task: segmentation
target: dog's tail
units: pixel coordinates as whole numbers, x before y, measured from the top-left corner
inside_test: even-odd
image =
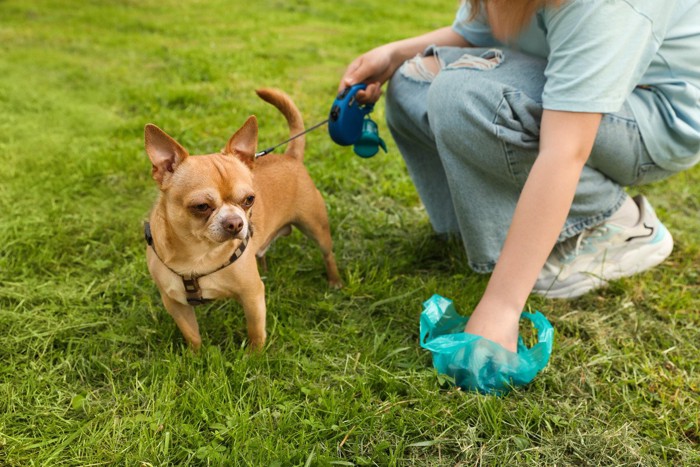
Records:
[[[299,110],[289,96],[281,90],[269,88],[265,88],[256,90],[257,95],[265,101],[275,106],[284,115],[287,120],[291,137],[304,131],[304,124],[302,116]],[[289,142],[285,153],[303,162],[303,157],[305,145],[305,138],[303,135]]]

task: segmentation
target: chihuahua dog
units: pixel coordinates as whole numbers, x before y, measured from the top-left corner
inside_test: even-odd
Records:
[[[185,148],[156,126],[148,123],[145,128],[145,148],[152,164],[152,175],[161,191],[145,227],[148,269],[158,288],[165,308],[173,318],[188,344],[195,350],[201,346],[201,338],[193,306],[211,299],[233,297],[242,305],[245,314],[249,344],[254,350],[263,347],[266,337],[266,315],[265,288],[258,271],[256,257],[264,259],[265,252],[277,237],[289,234],[293,225],[317,243],[323,255],[327,277],[331,286],[340,287],[341,281],[332,250],[332,242],[325,203],[303,164],[304,136],[291,140],[284,154],[256,158],[258,132],[257,119],[252,115],[231,138],[220,153],[190,156]],[[304,131],[302,116],[290,97],[278,90],[262,89],[255,92],[264,100],[274,105],[286,118],[291,135]]]

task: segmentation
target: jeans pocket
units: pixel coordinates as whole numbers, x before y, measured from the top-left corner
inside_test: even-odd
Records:
[[[509,170],[513,180],[517,181],[522,186],[525,182],[538,155],[539,151],[540,124],[543,110],[541,104],[520,91],[508,91],[503,94],[503,98],[498,107],[492,123],[496,134],[504,151]]]
[[[662,180],[675,174],[676,172],[664,169],[660,167],[654,162],[647,162],[639,165],[637,172],[637,177],[631,185],[640,185],[647,184]]]

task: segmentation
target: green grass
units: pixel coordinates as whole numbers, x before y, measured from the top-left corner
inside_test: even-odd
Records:
[[[255,87],[274,86],[290,92],[310,125],[325,118],[340,75],[351,58],[374,45],[450,23],[456,2],[287,1],[161,0],[134,1],[0,0],[0,355],[0,465],[538,465],[697,465],[700,461],[700,239],[700,169],[643,188],[676,238],[676,248],[670,259],[656,269],[569,303],[532,298],[528,307],[544,311],[557,330],[551,365],[529,386],[500,399],[441,387],[428,355],[418,344],[418,320],[422,301],[436,293],[452,298],[464,314],[476,304],[487,280],[469,271],[460,245],[436,240],[394,145],[387,154],[364,161],[332,143],[322,130],[308,135],[307,166],[328,203],[339,264],[346,287],[338,292],[325,287],[320,253],[299,233],[278,242],[268,255],[267,289],[269,345],[261,355],[246,353],[242,311],[233,301],[217,302],[198,311],[204,343],[200,354],[191,353],[161,304],[145,265],[141,225],[157,192],[142,143],[144,123],[155,122],[195,153],[218,150],[249,114],[259,115],[262,148],[288,135],[281,115],[254,95]],[[375,113],[383,134],[388,139],[381,104]]]

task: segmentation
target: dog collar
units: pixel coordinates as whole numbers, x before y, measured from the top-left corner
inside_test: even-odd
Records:
[[[164,266],[172,272],[180,277],[183,283],[188,304],[195,306],[203,304],[213,300],[203,298],[201,288],[198,282],[199,278],[215,273],[229,266],[242,256],[253,234],[252,226],[250,223],[247,235],[225,263],[213,270],[203,274],[195,274],[188,276],[180,274],[165,263],[156,250],[151,231],[149,222],[144,222],[144,237],[149,247],[151,247],[154,253]]]

